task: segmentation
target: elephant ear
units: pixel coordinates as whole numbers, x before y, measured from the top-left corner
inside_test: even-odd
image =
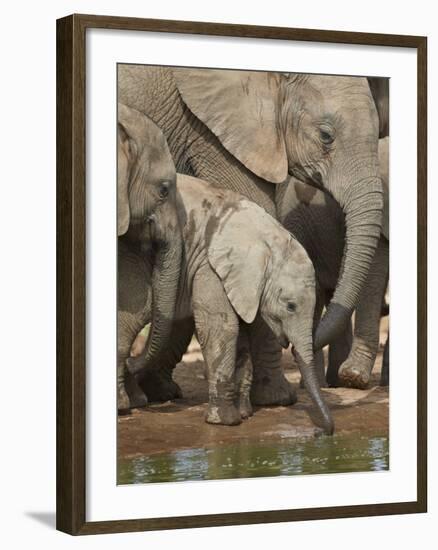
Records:
[[[131,167],[139,155],[139,148],[145,144],[150,132],[150,120],[143,114],[136,110],[129,107],[119,101],[118,106],[118,201],[117,205],[118,223],[118,236],[123,235],[128,229],[130,218],[129,195],[129,179]]]
[[[118,122],[118,144],[117,177],[117,224],[118,236],[125,234],[127,232],[130,220],[130,214],[128,190],[129,176],[129,172],[131,152],[129,137],[124,127]]]
[[[253,323],[260,305],[260,301],[265,285],[265,280],[270,254],[269,248],[264,240],[262,232],[258,228],[264,227],[263,220],[259,219],[261,215],[269,216],[255,205],[247,203],[249,208],[240,209],[234,212],[229,216],[225,214],[214,231],[207,249],[208,260],[211,266],[221,280],[229,300],[237,314],[247,323]],[[255,212],[253,207],[257,208],[260,212]],[[257,226],[253,223],[257,218]]]
[[[200,69],[174,69],[174,75],[179,92],[188,107],[218,138],[226,149],[250,170],[258,176],[274,183],[281,183],[287,178],[288,164],[284,139],[278,123],[279,113],[280,84],[284,76],[278,73],[255,72],[232,70]]]
[[[378,112],[379,120],[379,138],[384,138],[389,136],[389,78],[379,77],[367,77],[368,81],[375,104]]]

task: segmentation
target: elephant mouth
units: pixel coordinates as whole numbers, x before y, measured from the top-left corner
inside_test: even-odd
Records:
[[[282,348],[287,349],[289,346],[289,341],[287,337],[283,335],[282,334],[279,338],[279,342],[282,347]]]
[[[322,179],[321,173],[317,171],[313,171],[311,176],[301,167],[296,166],[291,169],[287,170],[289,175],[294,177],[300,181],[313,187],[326,193],[327,193],[327,189],[324,185]]]

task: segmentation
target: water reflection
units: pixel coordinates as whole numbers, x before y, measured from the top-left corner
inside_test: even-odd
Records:
[[[220,446],[208,449],[198,448],[171,452],[119,461],[118,468],[118,484],[177,481],[243,478],[306,474],[358,472],[387,470],[389,465],[388,439],[384,437],[333,436],[300,441],[296,439],[284,440],[273,443],[258,443],[243,441],[237,444]]]

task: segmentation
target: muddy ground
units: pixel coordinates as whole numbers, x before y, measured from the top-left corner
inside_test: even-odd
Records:
[[[296,366],[292,365],[291,354],[288,350],[282,354],[287,379],[297,388],[298,402],[291,407],[256,407],[253,416],[238,426],[219,426],[207,424],[204,420],[207,403],[207,384],[204,374],[204,365],[198,344],[193,342],[179,365],[175,369],[174,378],[181,387],[184,397],[173,402],[151,404],[143,409],[136,409],[131,415],[118,417],[118,453],[119,459],[184,449],[205,448],[246,440],[250,442],[274,441],[296,437],[313,437],[318,434],[311,419],[311,402],[305,390],[298,387],[300,377]],[[359,437],[366,435],[388,436],[389,424],[389,390],[379,386],[383,347],[387,332],[387,317],[381,325],[381,345],[369,388],[365,390],[342,388],[328,388],[322,390],[333,414],[337,434],[355,434]]]

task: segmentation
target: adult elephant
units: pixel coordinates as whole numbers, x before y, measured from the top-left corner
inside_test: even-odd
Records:
[[[342,273],[330,304],[315,334],[315,347],[320,348],[343,331],[357,302],[376,249],[381,227],[382,205],[382,188],[378,170],[378,151],[379,122],[375,104],[366,78],[310,75],[203,69],[175,69],[134,65],[119,65],[119,100],[145,113],[163,130],[178,171],[205,179],[213,183],[238,191],[266,209],[271,214],[275,212],[275,183],[282,183],[290,175],[331,193],[346,214],[346,249]]]
[[[350,322],[343,334],[330,343],[327,381],[330,386],[344,385],[362,389],[368,385],[379,347],[379,331],[382,303],[388,279],[389,261],[389,234],[388,229],[389,207],[388,164],[389,138],[379,139],[379,168],[384,188],[384,206],[381,236],[369,273],[356,308],[356,315],[353,335]],[[327,194],[291,177],[288,181],[278,186],[277,199],[279,220],[298,240],[306,250],[314,264],[319,289],[318,304],[321,311],[336,286],[342,266],[345,234],[344,215],[338,204]],[[315,355],[321,384],[325,385],[324,358],[321,350]],[[382,384],[387,385],[387,377],[382,370]]]

